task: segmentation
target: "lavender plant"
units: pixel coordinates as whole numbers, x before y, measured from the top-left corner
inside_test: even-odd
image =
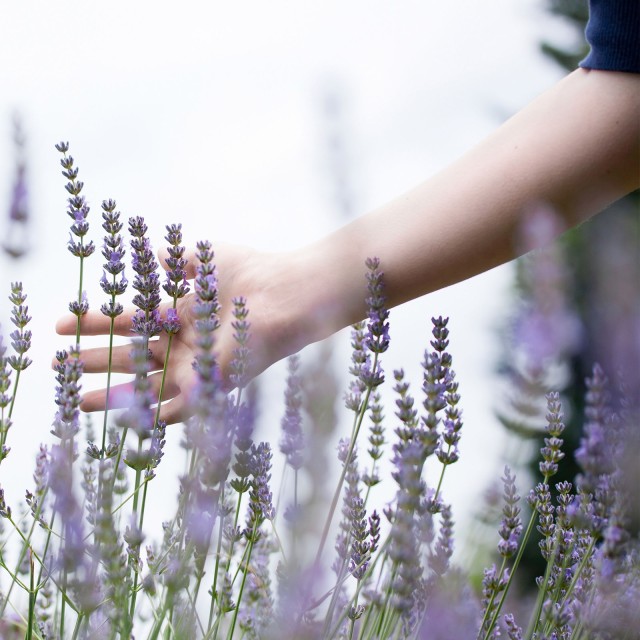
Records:
[[[215,347],[221,323],[215,255],[209,242],[198,242],[193,293],[189,294],[180,225],[169,225],[165,305],[144,219],[131,216],[128,229],[131,239],[135,313],[132,325],[131,367],[135,377],[124,409],[106,404],[98,447],[89,432],[83,448],[80,412],[83,364],[79,342],[55,356],[56,409],[51,432],[54,441],[42,445],[36,459],[33,490],[27,491],[22,511],[13,507],[0,487],[1,637],[84,638],[327,639],[331,638],[436,640],[445,638],[605,640],[637,638],[640,591],[640,548],[634,527],[627,451],[637,419],[636,400],[627,394],[619,407],[613,404],[604,372],[597,365],[588,381],[588,421],[577,457],[582,470],[574,483],[549,484],[563,460],[563,416],[559,394],[547,394],[546,437],[540,453],[540,478],[523,505],[512,469],[504,469],[502,518],[496,538],[497,563],[486,570],[477,590],[454,561],[454,514],[446,499],[446,470],[459,459],[463,423],[459,387],[449,349],[448,319],[433,317],[430,343],[422,358],[422,380],[417,395],[402,369],[392,372],[395,407],[386,417],[381,391],[386,381],[382,361],[390,342],[382,265],[374,257],[366,262],[368,320],[352,326],[351,380],[343,401],[353,420],[349,436],[331,443],[338,451],[336,488],[320,507],[305,500],[318,437],[309,428],[307,394],[317,400],[318,388],[306,388],[299,354],[289,357],[279,449],[255,438],[256,392],[248,377],[251,355],[250,299],[232,300],[234,344],[230,392],[221,374]],[[174,513],[158,533],[145,525],[144,512],[152,494],[147,490],[165,456],[166,429],[160,415],[172,339],[182,329],[177,302],[190,294],[196,339],[192,417],[184,424],[185,470],[178,480]],[[20,282],[10,291],[13,310],[12,356],[0,341],[0,427],[3,460],[11,452],[6,444],[20,374],[29,364],[28,312]],[[107,390],[111,384],[114,323],[123,310],[117,299],[126,289],[122,224],[113,199],[102,204],[104,270],[100,285],[108,298],[100,310],[110,320]],[[89,209],[80,193],[82,187],[66,144],[61,146],[73,221],[70,249],[80,258],[80,289],[71,307],[79,320],[88,307],[82,291],[83,260],[92,253],[93,242],[87,242]],[[546,567],[531,601],[519,599],[518,569],[527,540],[535,535]],[[280,463],[293,487],[273,487],[274,463]],[[383,504],[381,487],[393,486],[391,502]]]
[[[20,259],[29,252],[29,232],[30,215],[28,170],[26,148],[26,139],[20,116],[16,113],[13,118],[13,135],[15,172],[11,192],[6,226],[1,244],[3,250],[11,259]]]

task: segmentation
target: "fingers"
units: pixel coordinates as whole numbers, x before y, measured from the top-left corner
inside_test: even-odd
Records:
[[[109,335],[111,328],[111,319],[98,310],[90,310],[80,318],[80,331],[81,335],[86,336]],[[130,307],[114,319],[114,325],[113,329],[114,335],[129,337],[135,334],[132,331],[132,321],[134,316],[138,309],[134,307]],[[56,331],[59,335],[75,335],[77,328],[77,317],[72,314],[67,314],[58,320],[55,327]],[[160,304],[158,310],[161,315],[165,315],[167,310],[173,304],[167,301]]]
[[[87,336],[104,335],[110,333],[111,319],[97,310],[93,310],[88,312],[81,317],[80,324],[80,334]],[[131,330],[132,312],[128,311],[116,317],[114,321],[114,334],[122,336],[132,336]],[[58,334],[63,335],[75,335],[77,326],[77,319],[75,315],[69,314],[57,320],[55,329]]]
[[[159,419],[169,425],[185,421],[192,415],[191,404],[188,398],[188,394],[180,391],[178,387],[172,383],[165,383],[162,396],[163,403],[160,410]],[[131,406],[134,390],[132,382],[114,386],[110,391],[108,409],[125,409]],[[83,398],[80,408],[85,412],[104,411],[107,406],[106,401],[106,389],[88,392]],[[159,389],[161,382],[161,374],[156,374],[149,376],[155,393],[159,395]]]
[[[189,399],[187,393],[180,393],[168,402],[162,405],[159,416],[159,420],[163,421],[168,425],[186,421],[193,413],[192,408],[192,404]]]
[[[109,348],[105,347],[84,349],[80,353],[84,373],[106,373],[109,369]],[[137,373],[132,356],[132,344],[113,346],[110,367],[112,373]],[[160,346],[159,340],[155,340],[148,343],[150,371],[156,371],[164,367],[164,358],[166,345]],[[52,369],[59,363],[55,358],[52,362]]]
[[[108,407],[110,409],[119,409],[131,407],[134,399],[134,383],[130,382],[113,386],[109,391],[107,404],[107,390],[103,389],[87,392],[83,397],[80,407],[82,411],[87,412],[103,411]],[[180,394],[180,389],[174,382],[166,380],[164,386],[162,396],[163,401],[169,399],[174,398]],[[152,395],[156,398],[159,396],[162,379],[162,372],[156,372],[147,377],[150,384]]]
[[[84,373],[104,373],[108,371],[109,365],[109,348],[105,347],[99,348],[83,349],[79,357],[84,364]],[[120,345],[112,348],[111,369],[112,373],[136,373],[136,368],[134,362],[131,356],[132,350],[132,345]],[[152,341],[148,343],[149,354],[148,359],[152,372],[162,368],[164,363],[164,353],[160,347],[158,341]]]

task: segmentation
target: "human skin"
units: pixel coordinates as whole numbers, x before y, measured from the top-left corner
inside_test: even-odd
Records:
[[[276,361],[365,317],[363,266],[367,257],[378,256],[383,268],[388,305],[392,307],[473,276],[515,258],[521,251],[514,239],[525,215],[540,204],[554,209],[569,229],[640,186],[640,74],[578,69],[544,93],[455,162],[401,196],[309,245],[289,252],[267,253],[244,247],[214,243],[222,314],[216,344],[223,377],[227,376],[233,342],[231,325],[231,298],[242,295],[246,298],[251,320],[252,374],[256,375]],[[160,418],[171,424],[185,419],[190,413],[189,393],[194,383],[195,332],[192,313],[193,293],[177,302],[183,329],[173,338]],[[98,311],[89,311],[81,320],[82,335],[108,335],[110,320]],[[82,356],[87,374],[107,371],[107,347],[83,350]],[[152,344],[152,383],[158,391],[167,339],[164,335]],[[105,409],[105,390],[87,392],[80,407],[87,412]],[[132,372],[128,345],[114,349],[113,372]],[[115,330],[118,335],[130,335],[132,308],[116,319]],[[55,327],[61,335],[75,335],[76,317],[67,315]],[[194,277],[195,253],[188,252],[188,277]],[[167,253],[160,253],[162,266]]]

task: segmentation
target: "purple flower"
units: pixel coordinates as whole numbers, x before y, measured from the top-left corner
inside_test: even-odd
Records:
[[[186,273],[185,268],[187,261],[184,257],[185,247],[181,245],[182,241],[182,237],[181,224],[166,225],[167,234],[164,239],[169,243],[167,250],[170,256],[166,259],[166,263],[169,268],[166,273],[166,283],[162,286],[167,293],[174,301],[185,296],[188,292],[190,288],[186,280]]]
[[[193,308],[195,319],[197,355],[193,365],[198,375],[198,382],[195,390],[196,414],[204,424],[210,422],[212,416],[211,411],[216,404],[216,396],[221,392],[220,372],[213,352],[214,338],[214,331],[221,325],[218,316],[219,310],[216,271],[212,262],[213,254],[210,243],[206,241],[197,243],[197,261],[195,284],[195,302]]]
[[[0,517],[4,518],[11,519],[12,513],[11,507],[6,504],[4,493],[4,489],[0,488]]]
[[[78,168],[74,166],[74,158],[66,154],[69,148],[68,143],[60,142],[55,148],[64,155],[60,162],[63,168],[62,174],[68,181],[64,187],[69,194],[67,213],[72,220],[70,238],[67,249],[74,255],[82,259],[91,255],[96,247],[92,241],[85,245],[83,240],[89,229],[89,224],[87,220],[90,208],[81,194],[84,184],[77,179],[78,173]],[[79,239],[74,241],[74,236]]]
[[[169,335],[174,335],[178,333],[181,328],[181,324],[178,313],[177,309],[169,308],[166,313],[166,318],[162,325],[165,332]]]
[[[248,372],[250,356],[250,351],[248,346],[250,337],[249,331],[251,326],[247,319],[249,311],[246,305],[246,299],[243,297],[236,297],[232,299],[233,307],[233,316],[232,327],[234,330],[234,338],[236,345],[233,349],[233,356],[230,366],[230,380],[233,385],[240,388],[246,386],[248,379]]]
[[[139,310],[135,315],[132,322],[132,329],[135,333],[148,339],[161,331],[162,326],[159,314],[157,310],[160,303],[158,265],[151,248],[149,240],[146,236],[147,227],[142,217],[130,217],[129,222],[129,231],[132,237],[130,244],[132,248],[132,267],[135,273],[132,287],[138,292],[133,299],[134,304]]]
[[[544,440],[545,446],[541,448],[541,452],[543,459],[539,466],[541,472],[546,479],[557,473],[559,461],[564,458],[564,454],[560,449],[564,441],[559,437],[563,432],[565,427],[562,421],[563,415],[561,411],[561,406],[558,392],[547,394],[547,425],[546,429],[548,436]]]
[[[430,353],[425,352],[423,363],[423,381],[422,388],[424,396],[423,405],[426,412],[421,419],[422,425],[420,436],[425,448],[425,457],[429,457],[437,450],[439,439],[438,428],[440,421],[439,412],[446,407],[447,403],[445,396],[446,390],[445,376],[446,372],[442,366],[440,356],[435,352]]]
[[[595,492],[604,476],[610,475],[615,467],[615,459],[612,448],[612,439],[608,437],[609,425],[612,416],[607,387],[608,381],[601,367],[596,364],[593,369],[592,377],[586,379],[587,390],[585,411],[586,423],[584,427],[584,434],[579,447],[575,454],[576,459],[582,468],[582,472],[577,479],[579,488],[587,492]]]
[[[69,352],[59,351],[56,355],[57,363],[55,367],[57,384],[55,401],[58,408],[53,423],[51,433],[62,441],[62,446],[70,446],[66,444],[73,439],[79,430],[79,407],[81,400],[80,392],[81,388],[80,380],[83,372],[83,364],[79,357],[79,348],[75,346],[70,348]]]
[[[371,548],[369,538],[370,533],[363,498],[357,497],[352,502],[350,510],[350,522],[351,550],[349,564],[349,571],[357,580],[361,580],[365,575],[371,556]]]
[[[295,355],[288,358],[288,375],[285,393],[285,414],[281,422],[283,436],[280,442],[280,450],[286,457],[287,462],[294,470],[299,470],[303,463],[304,438],[302,431],[302,424],[301,407],[302,403],[301,392],[301,381],[298,374],[299,364],[299,357]]]
[[[436,542],[434,551],[430,554],[429,561],[429,566],[437,576],[443,576],[449,568],[449,562],[454,550],[453,520],[450,505],[444,505],[441,510],[442,521],[438,538]]]
[[[368,349],[375,353],[382,353],[388,349],[389,343],[389,325],[388,321],[389,313],[386,307],[386,298],[384,294],[383,272],[379,270],[380,262],[378,258],[367,258],[366,263],[368,271],[366,275],[368,284],[367,286],[369,295],[366,300],[368,307],[368,316],[369,320],[367,325],[368,333],[365,339],[365,343]]]
[[[130,397],[130,406],[117,419],[117,424],[121,427],[126,427],[135,431],[141,439],[147,439],[151,437],[154,431],[155,410],[151,406],[156,402],[157,398],[151,388],[151,384],[147,376],[150,369],[150,364],[148,360],[148,350],[146,342],[143,338],[133,339],[131,355],[135,377],[133,384],[133,392]],[[151,460],[150,455],[147,451],[142,452],[143,456],[137,456],[136,451],[128,451],[126,463],[135,468],[145,468]]]
[[[250,468],[252,477],[251,482],[249,511],[246,528],[244,533],[248,540],[258,541],[260,527],[264,521],[273,519],[275,512],[272,502],[272,494],[269,488],[272,455],[270,445],[264,441],[256,445],[252,445],[251,452]]]
[[[522,530],[522,526],[519,503],[520,497],[517,493],[515,482],[515,476],[511,474],[510,468],[505,465],[504,475],[502,479],[504,486],[504,503],[502,511],[503,515],[499,530],[499,534],[501,539],[498,545],[498,551],[505,559],[513,556],[517,549],[520,535]]]
[[[11,344],[15,354],[8,358],[8,362],[17,372],[25,369],[33,362],[25,355],[31,347],[31,342],[32,332],[25,328],[32,318],[28,314],[28,307],[24,305],[27,296],[23,292],[23,287],[21,282],[17,282],[11,284],[11,292],[9,299],[13,305],[11,315],[11,320],[17,329],[10,334]]]
[[[537,529],[544,537],[539,543],[543,558],[549,560],[553,547],[553,535],[555,531],[555,526],[553,514],[555,509],[551,503],[551,496],[549,486],[545,483],[540,483],[530,492],[528,500],[530,506],[538,512],[538,518],[539,522]]]
[[[102,227],[106,234],[103,241],[102,255],[106,261],[103,265],[104,271],[100,283],[102,290],[112,299],[101,306],[101,313],[113,319],[122,313],[123,309],[122,305],[116,302],[115,298],[125,292],[128,282],[124,274],[125,265],[123,261],[125,251],[121,232],[123,225],[120,219],[120,212],[115,211],[116,203],[113,199],[102,201],[102,214],[103,222]],[[111,279],[107,279],[107,273],[111,275]]]
[[[24,147],[25,143],[24,136],[19,118],[15,116],[14,121],[15,173],[8,213],[8,228],[1,246],[11,258],[19,258],[27,252],[29,209],[27,180],[26,176],[27,170]]]
[[[568,277],[557,248],[550,242],[559,232],[559,218],[549,209],[537,209],[525,222],[523,231],[525,251],[536,250],[527,257],[530,262],[530,268],[526,270],[524,286],[527,298],[514,324],[514,342],[522,348],[529,365],[535,369],[540,369],[550,359],[571,355],[580,347],[583,331],[578,318],[567,302],[566,295]]]
[[[348,372],[355,378],[349,382],[349,392],[345,394],[345,405],[347,409],[357,412],[359,412],[363,394],[366,390],[366,386],[361,376],[363,366],[367,361],[368,356],[365,346],[365,322],[359,322],[352,325],[351,334],[351,345],[352,349],[351,360],[351,365]]]
[[[75,300],[69,303],[68,307],[71,313],[79,317],[83,315],[87,312],[89,308],[89,304],[87,294],[83,289],[79,300]]]
[[[374,486],[380,482],[380,477],[377,470],[378,461],[383,457],[383,447],[386,443],[384,433],[385,435],[383,408],[381,402],[381,396],[378,392],[374,391],[371,397],[370,408],[369,413],[371,421],[369,436],[368,438],[370,447],[367,451],[373,462],[371,471],[363,473],[363,481],[366,486],[370,487]]]
[[[26,183],[26,168],[23,164],[16,167],[16,177],[12,191],[11,202],[9,212],[9,220],[24,224],[28,218],[28,193]]]

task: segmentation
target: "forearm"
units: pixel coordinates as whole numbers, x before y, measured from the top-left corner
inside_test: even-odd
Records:
[[[573,73],[504,124],[497,131],[451,166],[392,202],[360,218],[292,256],[296,274],[292,291],[298,291],[297,307],[305,317],[310,339],[318,339],[364,316],[364,258],[378,255],[384,269],[390,307],[483,272],[518,255],[514,238],[524,212],[540,204],[550,205],[566,222],[567,227],[574,226],[639,186],[640,82],[638,75],[580,70]]]

